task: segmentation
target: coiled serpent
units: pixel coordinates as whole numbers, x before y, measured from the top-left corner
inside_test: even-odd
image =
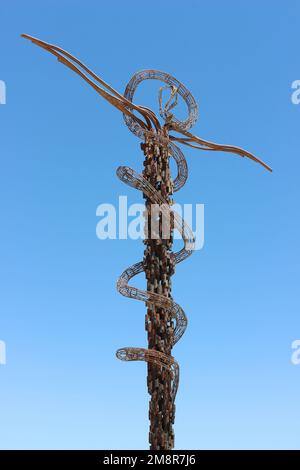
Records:
[[[161,210],[162,216],[169,220],[172,212],[174,226],[183,238],[184,246],[180,251],[171,254],[176,265],[191,255],[195,244],[194,234],[178,213],[174,212],[168,203],[154,187],[141,175],[134,170],[126,166],[120,166],[117,170],[117,175],[121,181],[130,186],[141,191],[154,204],[158,204]],[[129,285],[129,281],[135,276],[144,271],[144,263],[141,261],[129,267],[122,273],[117,282],[117,289],[121,295],[155,305],[157,307],[166,309],[175,323],[174,334],[172,340],[172,347],[176,344],[184,333],[187,326],[187,317],[181,306],[171,299],[161,294],[139,289]],[[187,89],[173,77],[160,71],[149,70],[136,73],[127,85],[124,95],[126,99],[132,101],[135,90],[141,81],[147,79],[157,79],[165,82],[183,97],[188,107],[189,113],[188,119],[182,122],[171,116],[176,121],[176,125],[183,130],[190,129],[197,117],[197,106],[195,100]],[[135,121],[124,114],[125,121],[130,130],[140,138],[146,139],[151,142],[167,146],[169,155],[175,160],[177,168],[177,175],[173,183],[173,192],[178,191],[186,182],[188,173],[186,160],[180,149],[168,139],[168,134],[160,131],[146,131]],[[124,361],[145,361],[168,369],[172,374],[172,399],[175,400],[179,379],[179,366],[174,357],[154,349],[125,347],[117,350],[116,354],[118,358]],[[163,118],[169,117],[165,109]]]

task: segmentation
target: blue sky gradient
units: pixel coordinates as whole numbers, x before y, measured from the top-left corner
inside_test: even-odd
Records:
[[[166,70],[189,87],[199,105],[199,118],[192,132],[204,139],[241,146],[251,151],[274,167],[272,175],[251,161],[227,154],[203,152],[183,147],[190,173],[186,186],[175,195],[178,203],[205,203],[205,246],[177,268],[173,281],[173,296],[185,309],[190,323],[185,335],[173,350],[182,370],[176,405],[175,441],[177,449],[299,449],[299,410],[300,366],[291,364],[291,341],[300,338],[299,251],[299,140],[300,106],[291,104],[292,82],[300,78],[298,46],[300,4],[296,1],[156,1],[32,1],[1,1],[1,58],[0,77],[7,85],[7,104],[0,106],[1,137],[0,208],[1,213],[0,274],[0,339],[7,343],[7,364],[0,367],[0,447],[4,449],[139,449],[147,448],[148,404],[145,363],[122,363],[115,358],[115,349],[125,346],[146,346],[143,304],[119,296],[115,288],[115,281],[124,268],[142,259],[143,243],[130,240],[99,241],[96,237],[96,206],[102,202],[117,203],[119,195],[128,195],[129,202],[141,202],[141,194],[123,185],[114,174],[118,165],[127,165],[141,172],[143,159],[138,139],[128,131],[120,114],[54,57],[19,37],[23,32],[61,46],[82,60],[121,93],[135,71],[149,68]],[[155,106],[157,84],[142,84],[136,95],[137,102]],[[143,286],[142,276],[136,285]]]

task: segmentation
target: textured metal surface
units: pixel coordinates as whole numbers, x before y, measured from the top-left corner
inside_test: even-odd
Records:
[[[136,90],[138,86],[142,81],[152,79],[161,81],[171,86],[176,87],[177,92],[184,100],[188,109],[188,116],[186,120],[182,121],[178,120],[173,114],[172,118],[173,124],[179,129],[186,131],[190,129],[196,122],[198,115],[198,107],[194,98],[184,85],[171,75],[162,71],[154,70],[143,70],[134,74],[127,85],[124,94],[125,98],[132,102]],[[131,117],[125,114],[124,115],[124,119],[126,124],[132,132],[140,138],[144,138],[144,129]],[[167,115],[162,115],[165,120]]]
[[[174,402],[179,380],[179,367],[170,350],[182,336],[187,326],[187,318],[182,308],[173,299],[171,293],[171,279],[176,265],[188,257],[193,251],[195,242],[191,230],[180,217],[172,209],[172,194],[183,186],[187,180],[188,170],[184,155],[174,142],[202,150],[230,152],[257,162],[271,171],[270,167],[249,152],[238,147],[213,143],[193,135],[188,131],[196,121],[198,113],[197,105],[191,93],[176,79],[167,73],[155,70],[146,70],[138,72],[131,78],[123,95],[119,93],[85,65],[69,53],[60,48],[28,35],[21,35],[54,55],[62,63],[76,73],[107,101],[123,113],[126,124],[133,133],[143,140],[142,149],[144,153],[144,170],[142,176],[129,167],[118,167],[117,176],[126,184],[142,192],[145,199],[147,229],[151,221],[149,214],[152,204],[156,204],[160,207],[159,223],[165,217],[171,220],[168,237],[162,236],[161,229],[158,229],[158,238],[153,239],[149,237],[145,239],[144,259],[126,269],[118,279],[117,286],[119,293],[129,298],[145,302],[147,307],[145,326],[148,334],[148,348],[139,348],[127,347],[119,349],[116,354],[119,359],[126,361],[144,361],[148,363],[148,390],[151,396],[149,412],[150,426],[149,440],[151,449],[171,449],[174,445],[174,435],[172,426],[174,422],[175,410]],[[151,109],[133,104],[133,99],[136,88],[144,80],[159,80],[166,85],[159,90],[160,114],[164,121],[163,125]],[[171,113],[177,102],[178,94],[184,99],[188,110],[188,117],[182,122]],[[142,290],[130,285],[129,281],[144,270],[148,289]],[[183,239],[183,248],[176,253],[172,252],[173,231],[176,227]],[[169,158],[173,158],[177,166],[177,174],[173,182],[170,173]],[[169,87],[172,94],[163,108],[162,102],[162,90]]]
[[[119,167],[116,174],[125,183],[141,191],[146,199],[146,223],[148,232],[151,232],[151,208],[155,204],[159,204],[161,221],[172,220],[168,235],[164,240],[161,227],[157,239],[146,238],[146,248],[143,262],[135,264],[123,272],[118,281],[117,288],[122,295],[146,302],[147,310],[145,325],[148,336],[148,348],[123,348],[117,352],[117,357],[123,360],[130,361],[142,360],[148,362],[148,390],[151,397],[149,407],[150,430],[149,441],[151,449],[172,449],[174,445],[174,436],[173,425],[175,418],[175,398],[179,381],[179,366],[171,354],[171,349],[182,336],[187,326],[187,318],[182,308],[171,298],[171,277],[175,269],[175,265],[189,256],[194,248],[194,238],[191,230],[176,212],[171,209],[171,195],[185,184],[188,174],[186,160],[179,148],[169,140],[167,125],[176,119],[177,127],[188,130],[197,119],[197,106],[194,99],[188,90],[173,77],[163,72],[150,70],[139,72],[133,76],[126,88],[124,95],[129,101],[133,100],[134,92],[141,81],[151,79],[161,80],[171,86],[171,97],[163,109],[162,104],[162,88],[159,95],[161,113],[165,121],[164,129],[153,132],[144,129],[131,117],[124,114],[125,123],[133,133],[144,140],[142,147],[145,156],[143,176],[128,167]],[[170,102],[177,93],[183,97],[188,107],[189,115],[186,121],[181,122],[170,113],[177,101]],[[147,291],[129,286],[129,280],[144,270],[147,281]],[[178,253],[172,253],[173,229],[179,230],[185,245]],[[169,157],[174,158],[177,168],[177,175],[173,184],[170,172]]]

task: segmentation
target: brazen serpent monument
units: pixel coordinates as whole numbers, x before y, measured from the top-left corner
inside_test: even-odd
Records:
[[[230,152],[252,159],[271,171],[267,165],[250,153],[238,147],[217,144],[203,140],[188,131],[197,120],[198,109],[194,98],[184,85],[167,73],[155,70],[145,70],[135,73],[127,85],[123,96],[72,55],[58,47],[24,34],[22,36],[56,56],[58,60],[78,74],[104,98],[122,112],[127,126],[136,136],[142,140],[141,147],[144,157],[144,168],[141,175],[128,167],[118,167],[117,175],[124,183],[141,191],[145,200],[145,247],[143,260],[127,268],[118,279],[117,286],[119,293],[127,297],[145,302],[147,308],[145,322],[148,339],[148,348],[125,347],[117,351],[117,358],[126,361],[146,361],[148,365],[147,385],[150,396],[149,412],[150,426],[149,438],[150,448],[154,450],[172,449],[174,445],[175,398],[179,380],[179,366],[172,354],[172,348],[186,331],[187,319],[182,307],[173,300],[171,293],[171,280],[176,264],[181,262],[191,255],[195,242],[192,231],[176,212],[172,210],[172,195],[185,184],[188,174],[186,159],[175,142],[201,150]],[[151,109],[133,103],[134,92],[142,80],[159,80],[165,84],[159,91],[159,110],[163,124]],[[176,118],[172,112],[178,101],[178,95],[186,102],[189,117],[183,121]],[[145,273],[148,289],[142,290],[130,285],[128,281],[141,272]],[[183,248],[177,252],[172,252],[172,245],[174,228],[179,231],[183,239]],[[175,160],[177,167],[177,175],[173,181],[170,172],[170,157]],[[170,89],[170,97],[164,105],[162,97],[164,88]]]

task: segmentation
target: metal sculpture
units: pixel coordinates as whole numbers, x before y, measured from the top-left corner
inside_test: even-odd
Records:
[[[145,302],[147,307],[145,326],[148,336],[148,348],[140,348],[126,347],[118,350],[116,354],[119,359],[126,361],[144,361],[148,363],[148,390],[151,397],[149,408],[150,429],[149,440],[151,449],[172,449],[174,445],[173,427],[175,415],[175,400],[179,379],[179,367],[171,352],[172,348],[184,333],[187,325],[187,318],[182,308],[171,297],[171,278],[178,263],[186,259],[193,251],[195,242],[192,231],[176,212],[172,210],[172,194],[177,191],[185,184],[188,174],[186,159],[180,149],[174,142],[203,150],[230,152],[254,160],[272,172],[270,167],[249,152],[237,147],[212,143],[191,134],[189,130],[197,120],[198,112],[197,104],[189,91],[180,82],[170,75],[156,70],[146,70],[136,73],[129,82],[123,96],[72,55],[58,47],[25,34],[21,35],[56,56],[58,60],[78,74],[104,98],[123,113],[125,123],[132,132],[144,142],[140,144],[145,156],[143,175],[139,174],[129,167],[118,167],[117,175],[124,183],[141,191],[145,199],[145,244],[144,259],[125,270],[118,279],[117,286],[119,293],[127,297]],[[159,91],[159,112],[164,122],[163,126],[156,115],[151,109],[132,103],[136,88],[144,80],[158,79],[166,84]],[[171,111],[178,103],[178,95],[184,100],[188,109],[188,118],[183,121],[178,120]],[[140,272],[145,272],[147,283],[147,290],[142,290],[130,285],[129,281]],[[173,232],[174,228],[178,230],[183,238],[184,246],[180,251],[172,253]],[[178,174],[173,182],[170,173],[169,160],[171,156],[176,162]],[[163,89],[170,89],[170,96],[163,107]],[[152,212],[153,204],[160,209],[154,218]],[[164,231],[165,220],[169,221],[168,228]]]

